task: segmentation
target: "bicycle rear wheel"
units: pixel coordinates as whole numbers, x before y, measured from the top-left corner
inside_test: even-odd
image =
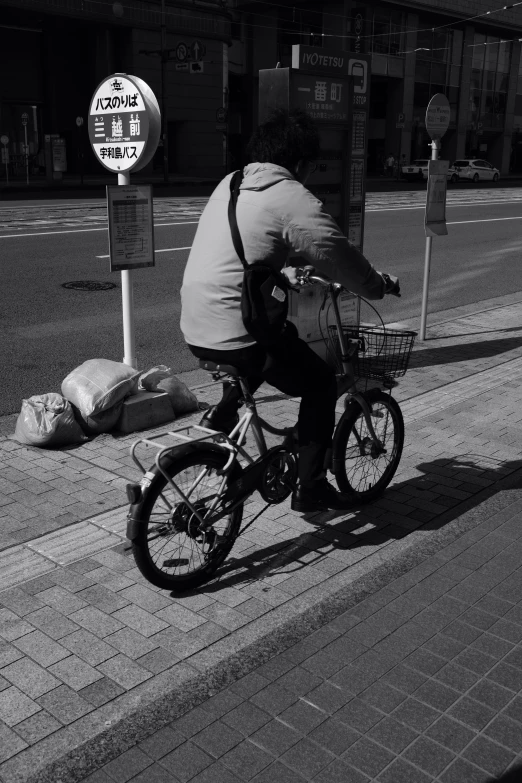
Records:
[[[138,533],[133,542],[133,552],[137,566],[148,581],[161,588],[179,592],[193,588],[207,581],[227,557],[239,533],[243,510],[243,504],[236,507],[231,513],[217,521],[204,535],[200,532],[198,519],[176,492],[161,472],[157,471],[149,488],[145,491],[138,514],[140,520]],[[229,483],[240,475],[242,469],[236,464],[228,476],[219,475],[218,471],[223,468],[228,458],[227,454],[208,449],[200,449],[195,452],[173,459],[164,467],[165,471],[181,490],[202,517],[212,513],[211,507],[217,495],[221,490],[225,491]]]
[[[402,413],[398,404],[391,396],[376,389],[366,395],[367,402],[371,407],[371,419],[374,430],[383,447],[382,451],[376,446],[372,438],[362,410],[358,404],[354,403],[343,416],[336,429],[333,447],[333,471],[340,490],[354,495],[358,502],[370,502],[380,495],[392,480],[401,459],[404,440],[404,423]]]

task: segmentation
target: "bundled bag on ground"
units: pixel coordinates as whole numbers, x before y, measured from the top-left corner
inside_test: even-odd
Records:
[[[140,386],[147,391],[156,392],[167,392],[174,411],[176,415],[190,412],[199,409],[198,401],[194,394],[190,391],[186,385],[175,376],[171,368],[164,365],[160,365],[154,367],[140,376]]]
[[[137,393],[138,387],[139,372],[126,364],[104,359],[98,358],[88,360],[71,372],[64,380],[61,388],[63,396],[77,408],[81,416],[89,427],[88,420],[98,416],[120,404],[127,397]],[[105,417],[105,427],[109,417]]]
[[[72,445],[86,440],[86,436],[76,420],[72,406],[69,401],[55,392],[31,397],[22,401],[22,408],[17,420],[14,437],[18,442],[28,445],[51,448]]]

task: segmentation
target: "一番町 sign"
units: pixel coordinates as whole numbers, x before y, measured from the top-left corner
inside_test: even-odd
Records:
[[[112,172],[126,172],[143,168],[151,159],[158,145],[161,124],[159,107],[153,92],[145,82],[137,77],[125,74],[113,74],[102,82],[95,91],[89,110],[88,125],[89,138],[95,155],[103,166]]]

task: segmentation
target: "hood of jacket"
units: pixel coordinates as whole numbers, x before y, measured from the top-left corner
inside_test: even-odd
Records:
[[[283,167],[272,163],[250,163],[244,169],[244,175],[240,190],[257,191],[261,191],[274,185],[284,180],[288,180],[295,181],[295,177],[290,171]]]

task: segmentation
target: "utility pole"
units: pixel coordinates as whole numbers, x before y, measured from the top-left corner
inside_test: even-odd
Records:
[[[166,0],[161,0],[161,96],[161,121],[162,125],[161,132],[163,144],[163,166],[164,182],[168,184],[169,178],[168,141],[167,104],[167,63],[170,58],[167,48],[166,21],[166,11],[165,4]]]

